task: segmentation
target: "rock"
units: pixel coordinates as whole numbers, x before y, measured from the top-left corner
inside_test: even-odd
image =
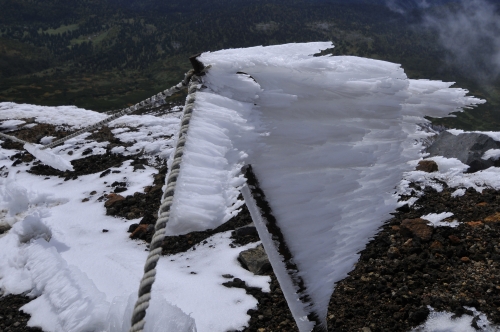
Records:
[[[82,199],[82,202],[88,202],[89,200],[89,198],[86,198]]]
[[[133,166],[133,171],[144,169],[145,169],[145,166],[142,164],[136,164],[134,165]]]
[[[396,247],[391,247],[388,249],[387,256],[391,259],[393,259],[399,257],[400,255],[399,249]]]
[[[138,225],[129,237],[132,239],[145,239],[149,233],[151,235],[154,230],[154,226],[152,225],[148,225],[142,224],[144,225]]]
[[[430,313],[430,311],[427,307],[423,306],[414,311],[410,312],[408,320],[415,326],[415,325],[419,325],[425,321]]]
[[[360,330],[363,332],[372,332],[372,330],[368,327],[364,327]]]
[[[101,178],[111,173],[111,171],[112,170],[108,169],[106,170],[100,174],[100,176]]]
[[[429,173],[436,172],[438,171],[438,166],[436,162],[432,160],[420,160],[415,170],[427,172]]]
[[[125,199],[123,196],[113,193],[107,195],[107,200],[104,205],[105,205],[106,208],[110,208],[111,207],[117,202],[125,200]]]
[[[406,219],[401,222],[400,229],[400,233],[405,236],[415,236],[419,238],[424,241],[430,240],[433,233],[433,227],[427,225],[428,221],[420,218],[414,219]]]
[[[449,238],[451,244],[453,245],[457,245],[461,243],[460,237],[459,239],[458,237],[454,235],[451,235],[447,238]]]
[[[254,248],[243,251],[239,254],[238,259],[244,268],[248,269],[248,270],[257,275],[263,274],[271,269],[271,265],[263,247],[262,244]]]
[[[494,214],[489,216],[484,219],[485,222],[499,222],[500,220],[500,213],[498,212],[497,212]]]
[[[471,262],[470,261],[469,257],[461,257],[461,259],[460,260],[465,263]]]
[[[139,226],[139,224],[135,223],[133,225],[132,223],[129,227],[128,231],[129,233],[133,233]]]
[[[427,150],[431,157],[436,156],[443,156],[449,158],[456,158],[465,164],[470,166],[467,172],[471,173],[488,168],[492,166],[496,166],[498,162],[491,160],[483,160],[482,157],[487,150],[500,148],[500,142],[495,141],[490,137],[484,134],[472,133],[465,133],[457,135],[453,135],[447,131],[445,131],[439,134],[434,142]]]
[[[443,248],[443,246],[441,242],[437,240],[435,241],[430,245],[430,249],[439,249]]]
[[[466,222],[467,225],[471,227],[478,227],[484,225],[481,221],[472,221],[470,222]]]
[[[237,228],[234,230],[232,235],[236,237],[239,237],[249,235],[258,235],[255,225],[252,222],[251,224],[241,227]]]

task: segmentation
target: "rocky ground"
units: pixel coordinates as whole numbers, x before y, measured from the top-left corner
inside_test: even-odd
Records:
[[[395,212],[361,253],[359,261],[348,277],[338,283],[331,300],[328,317],[329,331],[409,331],[424,321],[429,313],[428,305],[436,310],[453,312],[456,316],[473,313],[463,307],[473,307],[486,314],[490,321],[500,324],[500,192],[485,189],[482,194],[471,189],[467,190],[464,196],[452,198],[451,194],[454,190],[445,187],[442,192],[424,188],[424,194],[412,207],[404,206]],[[151,187],[126,197],[120,196],[126,183],[110,183],[115,193],[98,198],[106,208],[107,214],[126,219],[142,218],[139,224],[135,224],[130,227],[128,236],[139,241],[150,241],[167,169],[164,165],[156,164],[158,172]],[[264,293],[260,289],[249,287],[241,280],[225,274],[227,281],[223,286],[243,288],[260,302],[258,307],[248,312],[251,317],[249,326],[242,331],[297,331],[296,327],[280,288],[269,264],[260,261],[257,273],[269,275],[272,281],[270,293]],[[252,222],[248,212],[245,207],[240,214],[217,229],[166,238],[162,252],[167,255],[185,251],[217,232],[233,230],[233,245],[238,246],[259,240],[254,228],[244,227]],[[110,153],[102,156],[90,156],[73,162],[76,171],[63,173],[35,162],[30,171],[41,176],[55,175],[70,180],[80,175],[99,172],[104,177],[111,167],[123,162],[125,158]],[[40,331],[26,326],[28,316],[19,310],[29,299],[22,295],[0,297],[0,332],[15,331]],[[419,217],[427,213],[452,212],[460,224],[457,228],[446,227],[432,228]],[[34,142],[47,135],[61,137],[68,133],[59,132],[49,125],[39,125],[26,132],[13,133],[18,137]],[[93,135],[95,140],[106,140],[112,143],[109,149],[122,143],[114,140],[108,129],[104,128]],[[27,153],[19,153],[12,159],[13,163],[32,162],[33,158]],[[132,157],[134,166],[139,168],[149,162],[139,154]],[[3,148],[20,148],[20,144],[5,142]],[[472,326],[479,328],[475,319]]]

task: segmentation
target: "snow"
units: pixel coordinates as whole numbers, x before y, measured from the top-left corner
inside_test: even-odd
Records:
[[[137,223],[140,219],[128,220],[107,216],[102,202],[97,198],[113,191],[110,182],[127,182],[127,190],[119,194],[124,196],[132,195],[151,185],[157,170],[146,165],[144,170],[135,170],[130,161],[126,161],[120,166],[110,168],[111,173],[101,178],[99,173],[80,176],[74,181],[51,176],[37,176],[26,172],[32,165],[23,163],[13,167],[10,157],[19,151],[0,149],[5,158],[0,159],[0,227],[13,227],[0,237],[0,290],[6,294],[26,294],[39,296],[21,309],[32,315],[29,326],[41,326],[46,331],[126,331],[147,254],[147,244],[129,239],[127,231],[131,223]],[[230,274],[245,281],[248,285],[269,292],[270,277],[256,276],[241,267],[237,260],[239,253],[258,244],[251,244],[241,247],[231,248],[230,231],[212,236],[186,253],[163,257],[158,264],[157,279],[153,291],[152,305],[148,311],[146,331],[162,331],[166,328],[173,331],[218,332],[241,329],[248,324],[247,310],[256,308],[257,300],[239,288],[227,288],[221,284],[227,281],[222,275]],[[167,157],[179,124],[179,113],[142,117],[127,117],[110,125],[124,141],[128,132],[133,134],[129,141],[143,144],[144,156],[153,159],[163,154]],[[96,142],[83,135],[72,139],[50,151],[67,161],[82,157],[81,153],[88,148],[95,154],[102,153],[108,142]],[[42,113],[37,106],[32,106],[38,118],[46,122],[56,118],[61,125],[71,123],[76,116],[73,112],[59,113],[60,108],[44,107]],[[18,105],[20,113],[16,115],[16,104],[0,102],[0,108],[8,108],[14,118],[31,117],[28,105]],[[100,114],[85,110],[89,124],[100,118]],[[113,150],[126,155],[134,153],[137,146]],[[67,151],[75,151],[71,157]]]
[[[465,194],[466,190],[464,188],[460,188],[460,189],[455,190],[451,195],[453,198],[463,196]]]
[[[1,129],[14,129],[18,127],[19,125],[27,123],[25,121],[19,120],[6,120],[1,123],[0,126]]]
[[[18,104],[10,102],[0,103],[0,120],[30,119],[32,118],[38,123],[45,123],[60,126],[68,126],[75,129],[79,129],[102,120],[107,117],[104,114],[71,106],[65,106],[53,107],[24,104]]]
[[[242,203],[237,199],[245,182],[239,169],[250,162],[268,199],[313,302],[312,309],[324,322],[333,285],[351,271],[365,245],[398,204],[394,188],[399,183],[397,194],[408,194],[410,180],[440,189],[439,179],[459,188],[500,187],[499,171],[494,168],[471,174],[463,174],[468,167],[457,160],[435,157],[440,169],[436,174],[412,171],[421,155],[422,142],[430,135],[418,127],[426,115],[440,117],[485,101],[466,96],[467,90],[454,88],[447,82],[408,79],[400,65],[376,60],[345,56],[311,56],[333,45],[323,42],[227,50],[202,54],[199,59],[211,68],[203,78],[204,88],[197,94],[167,231],[171,235],[217,227],[237,213]],[[13,191],[3,189],[0,203],[7,224],[14,227],[0,239],[0,287],[7,293],[29,292],[40,296],[23,308],[33,316],[30,323],[52,331],[124,330],[123,317],[129,315],[146,256],[146,245],[127,238],[128,223],[105,215],[104,206],[95,198],[110,192],[109,182],[126,181],[128,190],[121,195],[131,195],[152,183],[153,167],[135,171],[129,160],[104,178],[92,173],[67,182],[55,177],[39,177],[26,172],[28,165],[12,166],[8,158],[0,158],[0,164],[9,170],[8,178],[0,178],[2,185],[13,187]],[[179,317],[180,331],[212,331],[239,330],[248,324],[247,310],[256,308],[257,301],[242,289],[224,287],[222,274],[230,274],[269,292],[269,278],[254,275],[240,267],[236,258],[240,252],[256,244],[231,248],[230,233],[216,235],[185,253],[162,258],[157,267],[157,281],[153,287],[153,298],[160,307],[146,319],[159,320],[163,317]],[[129,115],[109,124],[116,137],[133,146],[112,148],[112,152],[128,156],[139,152],[152,160],[159,157],[172,161],[180,113],[167,115]],[[77,129],[104,119],[105,115],[71,106],[53,107],[0,103],[0,120],[34,119],[38,122]],[[90,149],[91,154],[102,154],[108,142],[94,142],[87,134],[71,139],[49,152],[58,158],[57,165],[82,157],[82,152]],[[302,332],[312,325],[303,318],[311,309],[291,304]],[[287,300],[296,298],[292,287],[283,286]],[[273,242],[261,235],[267,252],[272,252]],[[270,254],[271,261],[276,270],[281,258]],[[10,157],[14,152],[2,149],[3,156]]]
[[[481,313],[472,307],[464,307],[465,309],[470,310],[473,314],[473,316],[465,314],[460,317],[454,317],[453,313],[445,312],[437,312],[429,305],[430,313],[427,319],[423,324],[412,330],[414,332],[476,332],[478,330],[472,326],[473,319],[477,317],[477,325],[481,331],[489,332],[500,331],[500,328],[491,324],[483,313]]]
[[[457,129],[448,129],[447,131],[456,136],[457,136],[464,133],[472,133],[483,134],[488,136],[497,141],[500,141],[500,132],[484,131],[469,131],[467,132],[463,130]]]
[[[491,150],[487,150],[482,157],[483,160],[493,159],[495,161],[499,159],[500,157],[500,149],[489,149]]]
[[[441,221],[443,220],[450,217],[454,215],[453,213],[449,212],[438,213],[440,214],[433,213],[421,216],[421,219],[424,219],[430,222],[428,224],[434,227],[444,227],[442,226],[451,227],[457,227],[459,224],[457,220],[453,220],[452,222],[445,222]]]
[[[410,195],[413,189],[408,187],[409,183],[414,182],[420,185],[424,188],[428,186],[433,188],[439,192],[443,190],[442,182],[444,182],[451,188],[458,188],[452,195],[453,197],[462,196],[467,188],[472,188],[479,192],[486,188],[500,189],[500,168],[493,167],[473,173],[463,173],[468,169],[468,165],[464,164],[455,158],[448,158],[437,156],[426,159],[435,161],[438,164],[439,172],[428,173],[421,171],[413,171],[407,172],[403,175],[403,179],[398,186],[397,193],[401,195]],[[416,165],[418,160],[411,163]]]

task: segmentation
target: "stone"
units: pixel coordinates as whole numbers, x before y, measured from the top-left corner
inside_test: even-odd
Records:
[[[449,238],[451,244],[453,245],[457,245],[461,243],[460,237],[459,239],[458,237],[454,235],[451,235],[447,238]]]
[[[243,251],[239,254],[238,259],[242,266],[253,273],[257,275],[261,275],[265,273],[271,269],[270,263],[266,253],[262,245],[262,244],[254,248]]]
[[[388,250],[387,254],[388,258],[392,259],[394,258],[398,258],[400,255],[399,249],[396,247],[390,247]]]
[[[88,202],[89,200],[89,198],[86,198],[82,199],[82,202]]]
[[[237,228],[234,230],[232,235],[236,237],[240,237],[250,235],[258,235],[255,225],[252,223],[251,223],[248,225]]]
[[[419,325],[425,321],[430,313],[430,311],[426,306],[423,306],[409,313],[409,317],[408,320],[414,324],[412,325]]]
[[[415,236],[419,238],[424,241],[428,241],[431,239],[433,232],[433,227],[427,225],[428,221],[420,218],[414,219],[406,219],[401,222],[400,229],[400,233],[404,236]]]
[[[152,233],[153,229],[154,231],[154,226],[152,225],[148,225],[144,224],[142,225],[138,225],[129,237],[132,239],[145,239],[148,234],[148,233]]]
[[[105,205],[106,208],[110,208],[111,207],[117,202],[125,200],[125,199],[123,196],[113,193],[107,195],[107,200],[104,205]]]
[[[483,222],[479,221],[472,221],[470,222],[466,222],[467,225],[471,227],[478,227],[484,225]]]
[[[135,223],[133,225],[132,223],[129,227],[128,232],[131,233],[132,233],[138,228],[139,224]]]
[[[125,191],[128,189],[125,187],[117,187],[114,189],[114,193],[120,193]]]
[[[372,331],[370,327],[364,327],[360,330],[363,332],[372,332]]]
[[[470,258],[468,257],[461,257],[461,259],[460,260],[465,263],[466,263],[470,262]]]
[[[432,160],[422,160],[418,162],[418,164],[415,170],[427,172],[429,173],[436,172],[438,171],[438,166],[436,162]]]
[[[498,212],[497,212],[494,214],[489,216],[484,219],[485,222],[499,222],[500,220],[500,213]]]
[[[436,240],[430,245],[430,249],[439,249],[443,248],[443,246],[441,242]]]
[[[499,165],[500,161],[488,160],[483,160],[482,157],[487,150],[500,148],[500,142],[495,141],[490,137],[484,134],[474,133],[464,133],[457,135],[453,135],[446,130],[438,135],[436,139],[433,143],[427,150],[430,157],[437,156],[443,156],[447,158],[456,158],[470,167],[467,171],[470,173],[486,169],[490,167]]]

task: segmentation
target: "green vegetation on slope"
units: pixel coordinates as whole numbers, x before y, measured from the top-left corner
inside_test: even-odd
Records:
[[[6,9],[0,12],[0,101],[9,101],[53,105],[71,104],[101,111],[123,107],[138,101],[178,82],[189,68],[188,55],[226,48],[313,41],[332,41],[337,47],[331,52],[336,55],[356,55],[401,63],[410,78],[426,78],[453,81],[473,94],[488,99],[488,104],[461,114],[456,118],[435,120],[436,123],[468,129],[497,130],[500,119],[498,108],[500,101],[499,84],[478,85],[472,80],[458,74],[444,63],[445,54],[438,46],[434,35],[428,31],[414,28],[412,24],[378,4],[344,4],[318,0],[270,1],[214,0],[209,2],[197,0],[187,2],[148,0],[84,0],[76,2],[62,2],[54,0],[0,0],[0,7]]]

